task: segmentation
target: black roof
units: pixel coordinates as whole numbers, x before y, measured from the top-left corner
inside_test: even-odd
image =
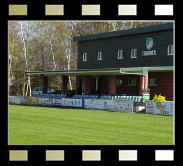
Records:
[[[150,26],[142,27],[130,29],[123,30],[110,32],[95,34],[94,34],[83,36],[74,37],[73,40],[75,42],[80,41],[91,40],[105,38],[115,37],[119,36],[123,36],[135,34],[144,33],[159,31],[161,31],[173,29],[173,22],[169,23],[161,24]]]

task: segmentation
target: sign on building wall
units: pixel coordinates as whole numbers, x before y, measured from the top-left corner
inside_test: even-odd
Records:
[[[149,38],[147,38],[146,41],[146,48],[149,50],[151,50],[153,46],[153,38],[151,37]]]
[[[156,114],[169,115],[173,115],[174,113],[174,102],[158,102],[150,101],[146,101],[146,113]]]
[[[153,46],[153,38],[149,37],[151,38],[147,38],[146,41],[146,47],[148,51],[144,51],[142,52],[142,56],[147,56],[156,55],[156,50],[151,50]]]
[[[23,96],[21,96],[20,99],[20,104],[24,104],[23,105],[27,103],[27,97]]]
[[[15,104],[20,104],[20,102],[21,96],[15,96]]]
[[[99,100],[93,100],[93,109],[98,109],[102,110],[104,107],[104,100],[103,100],[97,99]]]
[[[104,100],[103,103],[103,110],[112,110],[110,111],[114,110],[114,104],[113,100]]]
[[[53,105],[60,106],[62,105],[62,99],[60,98],[53,98]]]
[[[107,100],[91,99],[85,99],[84,102],[84,108],[91,109],[107,110],[114,111],[131,112],[133,112],[133,101],[129,101],[113,100]]]
[[[72,99],[66,98],[62,98],[62,106],[76,107],[82,107],[82,99]]]
[[[9,96],[9,103],[11,104],[15,104],[15,96]]]
[[[24,100],[24,98],[26,97],[18,96],[11,96],[10,98],[9,96],[9,101],[10,99],[9,103],[16,104],[24,104],[24,101],[25,101],[26,104],[26,99]]]
[[[26,96],[27,100],[26,104],[29,105],[39,105],[39,97],[27,97]]]
[[[89,109],[93,109],[93,100],[95,99],[84,99],[84,108]]]
[[[27,97],[23,96],[9,96],[9,103],[12,104],[26,104],[27,102]]]
[[[133,101],[126,101],[114,100],[114,110],[116,111],[129,112],[133,112]]]
[[[151,50],[153,51],[143,51],[142,54],[143,56],[147,56],[156,55],[156,50]]]
[[[39,104],[43,106],[53,106],[53,99],[51,98],[39,98]]]
[[[108,110],[113,110],[114,104],[113,100],[106,100],[94,99],[93,102],[93,109]]]

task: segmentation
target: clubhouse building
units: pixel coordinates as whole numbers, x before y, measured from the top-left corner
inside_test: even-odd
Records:
[[[135,96],[150,95],[151,100],[155,94],[160,94],[166,97],[166,100],[173,100],[174,64],[173,62],[174,56],[173,23],[166,23],[157,25],[124,30],[110,32],[76,37],[73,38],[73,41],[78,43],[78,53],[77,70],[51,71],[32,71],[26,72],[26,75],[42,77],[43,81],[42,85],[45,93],[46,91],[44,87],[47,87],[49,76],[62,76],[61,94],[67,94],[68,76],[76,76],[76,94],[93,95],[124,95]]]

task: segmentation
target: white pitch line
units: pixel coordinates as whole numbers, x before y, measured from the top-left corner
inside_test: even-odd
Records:
[[[141,145],[143,144],[138,144],[130,142],[123,141],[110,139],[106,138],[99,137],[89,136],[77,134],[69,133],[65,132],[61,132],[47,129],[37,127],[25,126],[27,125],[14,124],[14,125],[22,127],[29,128],[37,130],[50,132],[54,133],[67,135],[74,136],[89,138],[91,138],[103,140],[112,142],[116,142],[129,144],[134,145]]]

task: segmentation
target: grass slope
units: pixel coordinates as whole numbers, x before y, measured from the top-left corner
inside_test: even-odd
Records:
[[[155,145],[162,144],[166,145],[169,144],[173,145],[173,116],[167,116],[157,115],[130,113],[117,112],[113,112],[98,110],[70,109],[59,108],[43,107],[27,106],[13,105],[9,105],[9,145],[78,145],[109,145],[116,144],[120,145],[157,144]]]

